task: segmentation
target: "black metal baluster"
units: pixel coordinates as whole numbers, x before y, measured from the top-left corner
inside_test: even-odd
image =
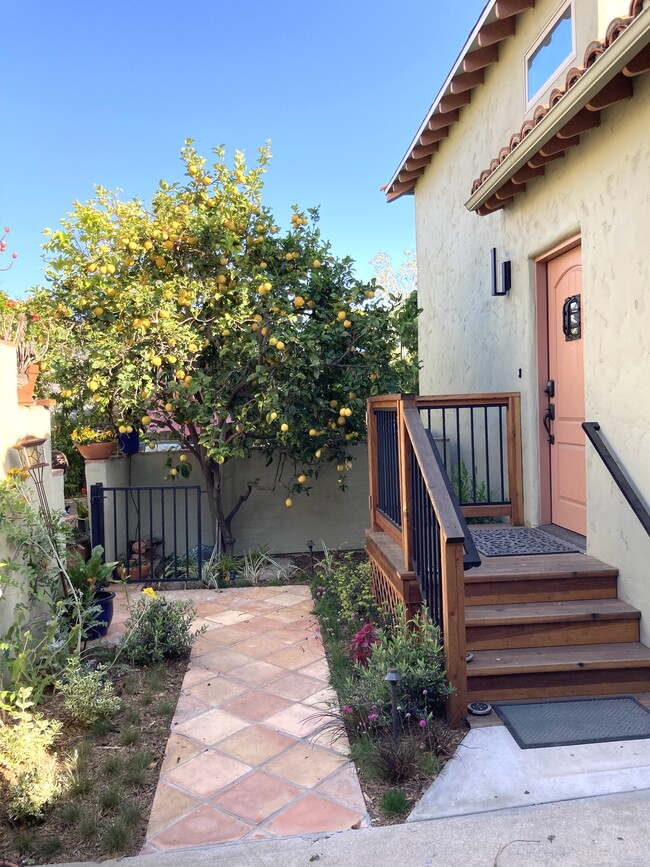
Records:
[[[458,490],[458,498],[459,504],[462,500],[462,482],[461,459],[461,449],[460,426],[460,407],[455,407],[456,417],[456,431],[457,441],[456,445],[457,455]]]
[[[185,502],[185,566],[186,580],[189,581],[189,570],[190,566],[189,561],[190,544],[189,541],[189,525],[188,502],[188,492],[187,488],[184,488]]]
[[[490,470],[489,436],[488,405],[484,405],[485,432],[486,463],[486,498],[487,504],[491,502]]]
[[[501,502],[505,502],[505,490],[504,467],[504,449],[503,426],[503,405],[499,405],[499,435],[500,457],[501,494]]]
[[[476,470],[475,449],[474,413],[474,407],[470,406],[470,425],[471,447],[472,477],[472,500],[474,504],[476,504],[477,498]]]

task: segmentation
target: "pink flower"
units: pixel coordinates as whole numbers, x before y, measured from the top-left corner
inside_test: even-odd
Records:
[[[353,713],[353,709],[349,706],[347,705],[343,705],[340,710],[344,713],[351,714]]]
[[[373,721],[377,719],[379,715],[376,713],[370,713],[368,717],[369,720]]]
[[[419,725],[422,729],[423,728],[427,726],[427,721],[423,719],[421,721],[420,719]]]

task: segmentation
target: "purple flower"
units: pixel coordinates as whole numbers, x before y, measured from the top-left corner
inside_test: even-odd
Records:
[[[340,710],[344,713],[351,714],[353,713],[353,709],[349,706],[347,705],[343,705]]]
[[[368,719],[371,721],[377,720],[379,715],[376,713],[371,713],[370,715],[369,713]]]
[[[419,725],[422,729],[423,728],[427,726],[427,721],[423,719],[421,721],[420,719]]]
[[[427,696],[428,694],[428,690],[424,689],[423,691],[423,695]]]

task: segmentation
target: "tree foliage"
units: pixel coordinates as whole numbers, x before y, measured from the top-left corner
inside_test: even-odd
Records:
[[[57,231],[46,230],[47,273],[51,286],[39,296],[58,332],[49,360],[53,382],[60,384],[60,397],[70,409],[90,406],[108,424],[142,428],[148,439],[178,437],[203,470],[214,517],[227,548],[233,547],[232,520],[256,484],[253,478],[227,512],[222,499],[223,468],[229,460],[249,457],[256,449],[285,466],[286,504],[291,505],[291,494],[305,492],[325,460],[336,463],[342,489],[350,463],[350,446],[365,437],[365,401],[369,394],[400,391],[412,370],[412,362],[395,352],[411,323],[395,309],[398,299],[393,295],[388,304],[375,300],[376,282],[365,284],[355,278],[351,258],[336,258],[318,230],[318,211],[293,209],[290,229],[281,232],[269,208],[262,204],[262,180],[270,155],[268,147],[260,149],[257,164],[250,169],[239,151],[229,167],[223,148],[216,148],[210,166],[188,140],[182,151],[185,179],[171,184],[162,181],[148,205],[99,187],[93,200],[75,204]],[[169,462],[169,476],[188,475],[191,462]]]

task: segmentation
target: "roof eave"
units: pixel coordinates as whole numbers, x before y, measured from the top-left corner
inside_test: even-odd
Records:
[[[483,206],[551,139],[611,81],[617,76],[632,59],[650,43],[650,7],[646,7],[597,61],[585,72],[562,98],[540,121],[503,161],[467,201],[464,206],[471,211],[476,211]]]

